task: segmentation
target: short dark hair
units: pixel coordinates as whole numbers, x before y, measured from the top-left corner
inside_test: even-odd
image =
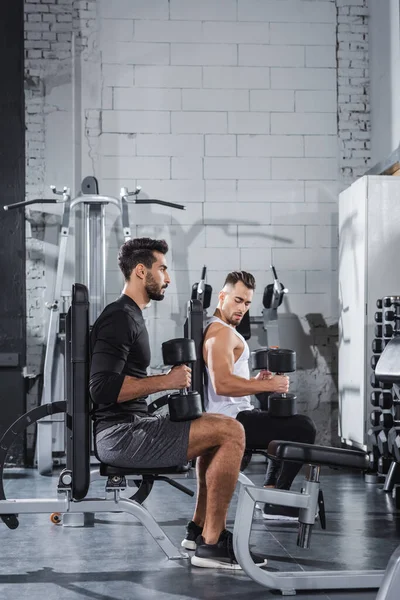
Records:
[[[255,280],[254,276],[250,273],[243,271],[233,271],[228,274],[225,280],[224,286],[228,284],[234,285],[240,281],[249,289],[255,290],[256,286]]]
[[[138,264],[142,263],[146,268],[150,269],[155,261],[154,250],[165,255],[168,251],[168,243],[164,240],[157,240],[149,238],[137,238],[135,239],[129,240],[122,245],[118,254],[118,265],[124,276],[125,281],[129,281],[132,271]]]

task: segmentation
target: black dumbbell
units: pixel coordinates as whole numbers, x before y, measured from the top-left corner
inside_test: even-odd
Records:
[[[383,336],[383,328],[382,324],[377,324],[376,326],[375,324],[374,332],[375,338],[382,338]]]
[[[372,391],[370,397],[370,402],[372,406],[377,407],[379,406],[379,401],[380,393],[382,392],[376,391]]]
[[[392,454],[395,458],[397,462],[400,462],[400,433],[396,433],[398,434],[394,437],[392,444]]]
[[[384,456],[388,456],[389,452],[388,443],[388,438],[387,433],[383,428],[379,433],[377,437],[377,443],[380,453]]]
[[[199,418],[202,414],[202,401],[199,393],[190,389],[179,390],[179,393],[171,394],[168,401],[169,407],[170,420],[176,422],[193,420]],[[184,364],[189,365],[196,362],[196,350],[194,340],[187,338],[178,338],[162,343],[162,350],[163,360],[165,365],[179,366]]]
[[[393,404],[393,397],[391,392],[389,391],[384,391],[379,394],[379,407],[384,410],[388,410],[392,408]]]
[[[383,307],[387,308],[393,305],[392,297],[388,296],[390,297],[384,297],[383,300]]]
[[[389,429],[393,426],[394,422],[393,415],[389,412],[382,412],[380,416],[379,417],[379,425],[385,429]]]
[[[388,472],[392,462],[392,458],[380,456],[378,460],[378,462],[377,469],[379,474],[386,475]]]
[[[383,322],[383,318],[382,313],[381,311],[376,311],[374,317],[376,323],[381,323]]]
[[[400,435],[400,426],[396,425],[389,430],[388,435],[388,447],[389,453],[394,454],[393,447],[396,437]]]
[[[368,445],[370,447],[377,446],[378,444],[378,436],[382,429],[381,427],[375,426],[377,427],[373,427],[369,428],[368,433],[367,431]]]
[[[379,449],[378,449],[377,445],[373,445],[371,450],[368,455],[369,459],[369,470],[375,472],[377,471],[378,465],[378,461],[380,457]]]
[[[385,311],[384,315],[385,321],[389,322],[393,322],[394,321],[396,317],[396,313],[392,310],[388,310],[390,311]]]
[[[378,309],[382,309],[383,303],[382,304],[382,299],[378,299],[376,302],[376,306]]]
[[[370,422],[373,428],[374,427],[379,427],[380,423],[380,417],[382,413],[380,410],[372,410],[370,414]]]
[[[382,353],[385,346],[385,341],[382,339],[377,339],[375,338],[372,342],[372,351],[374,354],[378,354]]]
[[[375,372],[372,372],[370,376],[370,383],[373,388],[378,388],[386,390],[390,390],[391,389],[393,384],[386,382],[379,381],[375,374]]]
[[[387,338],[391,338],[393,335],[393,326],[389,324],[388,326],[386,323],[383,327],[383,337]]]
[[[251,366],[253,370],[268,370],[279,375],[296,371],[296,354],[293,350],[279,349],[270,349],[262,349],[252,352],[251,357]],[[285,394],[275,393],[271,393],[268,398],[268,412],[271,416],[280,417],[289,417],[297,414],[297,408],[296,395],[289,393]]]
[[[370,364],[372,369],[375,370],[377,363],[380,357],[379,355],[372,355],[371,358]]]

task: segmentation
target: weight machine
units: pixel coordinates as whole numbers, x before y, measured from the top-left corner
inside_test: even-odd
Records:
[[[132,193],[125,187],[121,188],[119,198],[100,195],[97,181],[95,177],[90,176],[83,179],[80,192],[74,199],[69,188],[65,187],[59,192],[55,186],[50,186],[53,193],[53,198],[28,200],[4,206],[4,210],[20,209],[37,204],[61,204],[62,208],[58,242],[58,254],[53,297],[45,306],[50,310],[43,374],[43,389],[40,404],[42,406],[58,400],[63,400],[65,396],[63,375],[65,332],[65,320],[70,304],[70,292],[62,291],[67,253],[67,247],[71,229],[71,217],[79,209],[83,209],[83,228],[84,234],[82,242],[83,249],[80,270],[83,275],[83,282],[90,291],[90,309],[89,318],[91,326],[106,305],[106,207],[110,205],[116,207],[121,214],[123,241],[131,240],[131,226],[129,216],[129,204],[155,204],[183,210],[185,205],[154,199],[137,198],[142,188],[138,185]],[[52,414],[38,421],[37,430],[36,457],[39,472],[43,475],[52,473],[54,456],[63,457],[65,452],[64,433],[64,415]]]

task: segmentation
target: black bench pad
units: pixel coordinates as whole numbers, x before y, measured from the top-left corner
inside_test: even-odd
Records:
[[[175,467],[157,468],[147,468],[143,469],[137,468],[124,468],[111,466],[101,463],[100,466],[100,474],[103,476],[107,476],[111,477],[116,476],[147,475],[160,475],[179,474],[186,473],[190,470],[191,464],[180,465]]]
[[[276,440],[269,443],[267,452],[269,457],[278,459],[317,465],[323,465],[335,467],[339,467],[352,468],[364,470],[368,468],[369,464],[368,455],[362,451],[354,450],[349,450],[331,447],[319,446],[309,444]]]

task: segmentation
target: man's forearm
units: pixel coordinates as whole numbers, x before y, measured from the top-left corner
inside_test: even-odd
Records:
[[[274,392],[274,385],[273,380],[266,379],[262,380],[253,378],[249,379],[237,376],[232,374],[224,380],[218,379],[214,382],[215,391],[217,395],[225,396],[238,397],[266,392]]]
[[[139,398],[157,392],[169,390],[167,375],[155,375],[142,378],[137,378],[130,376],[125,376],[123,383],[118,396],[117,401],[119,403]]]

